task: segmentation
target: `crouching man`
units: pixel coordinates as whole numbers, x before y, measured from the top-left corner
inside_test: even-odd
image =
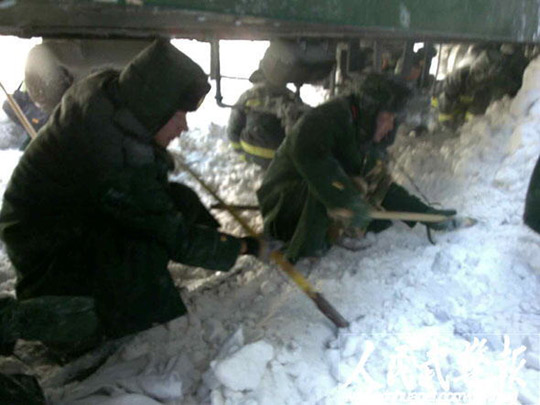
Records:
[[[166,149],[169,143],[187,129],[186,113],[197,109],[210,87],[201,68],[167,41],[157,40],[138,55],[121,72],[107,71],[97,73],[77,83],[68,90],[47,124],[25,152],[15,170],[5,193],[0,218],[0,234],[17,274],[16,290],[17,300],[6,298],[0,301],[0,341],[2,354],[9,354],[16,339],[38,340],[51,345],[91,346],[105,338],[114,338],[140,331],[183,315],[186,311],[167,268],[169,260],[216,270],[229,270],[241,254],[258,255],[260,245],[256,239],[236,237],[218,232],[219,224],[205,208],[195,193],[185,186],[168,182],[167,173],[174,167]]]
[[[389,221],[371,220],[370,211],[375,210],[402,211],[418,213],[436,213],[450,216],[455,214],[455,210],[435,210],[422,202],[393,181],[387,173],[384,163],[380,158],[386,146],[392,143],[395,133],[395,118],[406,102],[409,92],[407,86],[393,79],[382,75],[373,74],[367,76],[359,90],[350,95],[334,99],[312,110],[302,117],[278,150],[257,193],[264,221],[264,230],[270,237],[286,242],[286,255],[291,262],[303,257],[320,256],[348,230],[381,230],[391,225]],[[445,223],[437,223],[429,226],[441,229]],[[411,227],[415,222],[408,222]]]

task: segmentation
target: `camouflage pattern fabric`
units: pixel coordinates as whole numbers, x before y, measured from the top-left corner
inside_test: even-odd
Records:
[[[232,110],[229,120],[227,133],[233,149],[242,154],[247,160],[266,168],[274,156],[276,150],[292,127],[300,117],[304,113],[309,109],[297,96],[285,87],[277,87],[263,81],[242,94]]]
[[[501,98],[506,95],[513,97],[521,86],[523,73],[528,62],[519,48],[511,55],[505,55],[495,49],[486,49],[479,54],[471,65],[462,67],[449,74],[444,81],[442,91],[437,100],[439,111],[439,122],[444,123],[450,123],[454,122],[458,125],[476,115],[483,114],[491,102]]]

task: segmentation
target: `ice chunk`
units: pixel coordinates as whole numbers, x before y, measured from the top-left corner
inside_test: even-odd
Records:
[[[236,391],[247,390],[253,390],[258,386],[266,369],[268,362],[274,357],[274,351],[272,345],[264,341],[259,341],[247,345],[223,360],[215,362],[213,366],[217,379],[224,385],[229,388]]]

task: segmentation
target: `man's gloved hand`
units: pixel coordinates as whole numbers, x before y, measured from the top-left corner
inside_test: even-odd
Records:
[[[428,214],[433,214],[447,216],[449,220],[445,220],[440,222],[428,222],[424,223],[428,228],[439,231],[450,230],[455,229],[456,225],[454,222],[455,216],[457,213],[457,211],[453,209],[438,209],[430,208],[425,212]]]
[[[261,261],[265,262],[269,262],[271,253],[282,248],[284,243],[280,241],[270,239],[266,237],[255,238],[253,237],[241,237],[242,245],[243,249],[241,250],[241,254],[245,254],[255,256]]]
[[[369,225],[372,219],[370,213],[371,208],[368,203],[359,198],[351,205],[347,208],[334,208],[327,211],[329,217],[336,223],[344,227],[352,227],[364,229]]]

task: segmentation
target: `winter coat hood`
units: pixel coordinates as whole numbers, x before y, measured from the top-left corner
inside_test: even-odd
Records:
[[[133,59],[122,71],[118,80],[120,98],[127,107],[135,116],[150,132],[154,133],[162,127],[172,116],[177,110],[188,111],[193,111],[197,109],[201,101],[210,89],[206,75],[198,65],[166,40],[158,39]]]

